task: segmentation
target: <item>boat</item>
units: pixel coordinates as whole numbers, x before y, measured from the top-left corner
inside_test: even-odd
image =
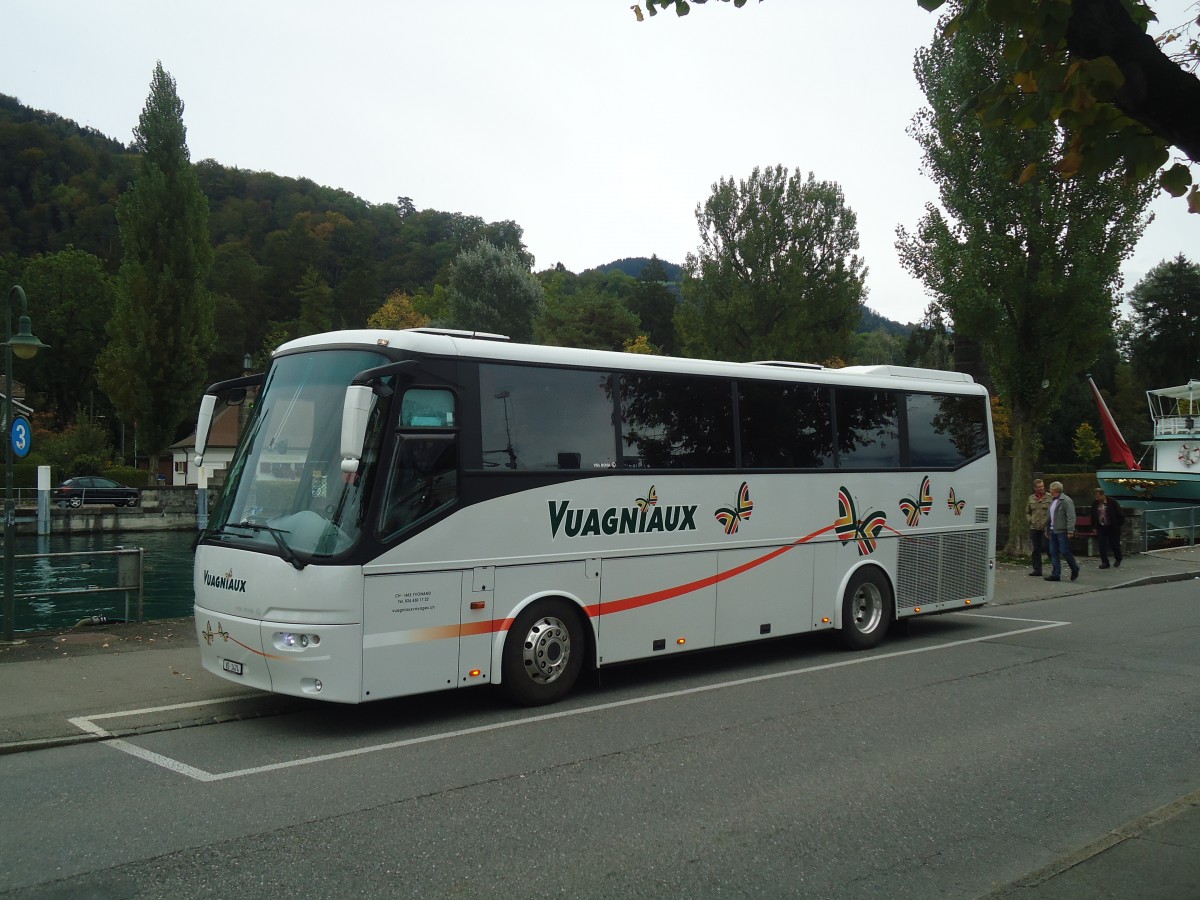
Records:
[[[1096,472],[1097,480],[1108,496],[1129,507],[1179,507],[1200,505],[1200,380],[1191,380],[1185,385],[1146,391],[1154,434],[1142,458],[1149,464],[1144,468],[1133,456],[1094,383],[1092,388],[1099,410],[1112,462],[1126,464],[1124,469],[1112,468]]]

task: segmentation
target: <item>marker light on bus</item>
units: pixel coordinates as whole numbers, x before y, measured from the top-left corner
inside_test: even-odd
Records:
[[[679,645],[683,645],[686,643],[686,639],[681,637],[677,639],[677,644]]]
[[[469,673],[469,677],[479,677],[481,674],[481,670],[477,669],[472,669]]]

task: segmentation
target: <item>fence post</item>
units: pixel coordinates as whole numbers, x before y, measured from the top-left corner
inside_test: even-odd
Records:
[[[37,532],[39,536],[49,535],[51,530],[51,514],[50,509],[51,485],[51,466],[39,465],[37,479],[38,490],[37,495]]]
[[[117,563],[118,567],[118,586],[124,589],[125,603],[125,621],[129,622],[129,597],[130,591],[136,589],[138,598],[137,605],[137,620],[140,624],[143,619],[143,597],[144,589],[143,566],[143,548],[127,549],[118,547]]]
[[[202,466],[197,469],[197,528],[202,531],[208,528],[208,510],[207,469]]]

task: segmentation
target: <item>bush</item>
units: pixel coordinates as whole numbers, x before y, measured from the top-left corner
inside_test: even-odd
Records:
[[[124,465],[108,465],[101,474],[128,486],[138,488],[148,486],[148,470]]]

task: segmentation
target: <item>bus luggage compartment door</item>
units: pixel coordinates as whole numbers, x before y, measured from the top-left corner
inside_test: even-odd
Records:
[[[602,563],[602,583],[598,634],[603,664],[649,657],[714,645],[715,633],[717,553],[697,552],[605,559]]]

